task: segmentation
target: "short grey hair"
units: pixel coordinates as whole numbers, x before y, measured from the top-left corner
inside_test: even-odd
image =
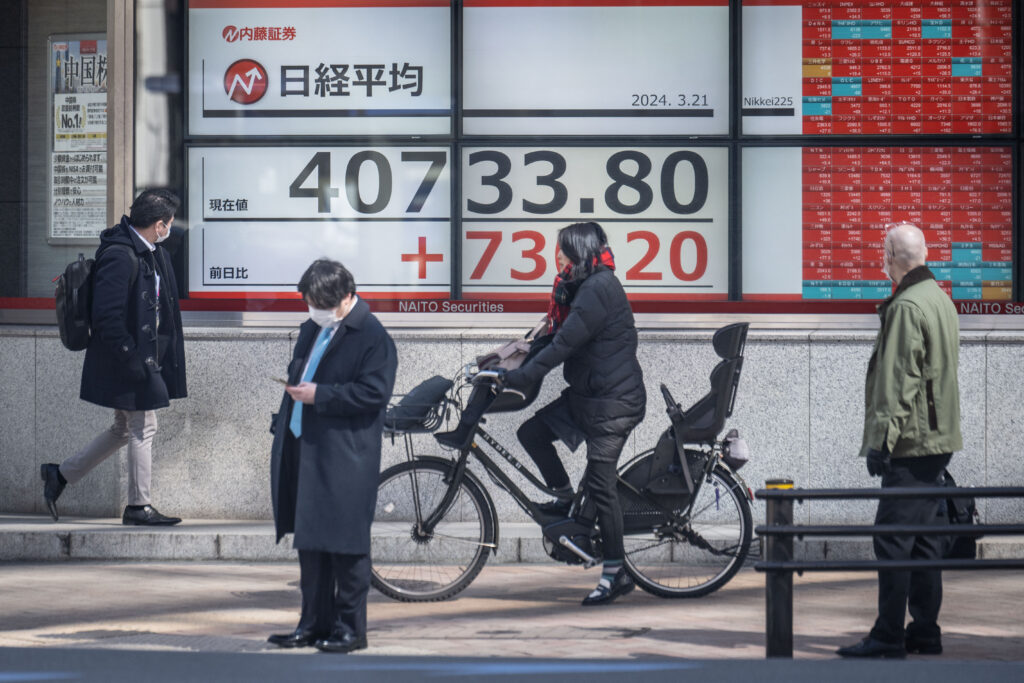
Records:
[[[924,233],[915,225],[907,221],[886,226],[887,230],[885,241],[885,248],[891,263],[907,271],[925,264],[927,260],[927,248]]]

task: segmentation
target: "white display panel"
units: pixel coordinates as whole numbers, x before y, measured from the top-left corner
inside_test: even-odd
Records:
[[[728,291],[728,150],[715,148],[635,147],[466,147],[462,153],[462,290],[465,298],[547,298],[557,269],[555,258],[557,231],[569,223],[596,220],[605,229],[617,263],[617,274],[633,300],[726,299]]]
[[[287,2],[232,0],[190,0],[188,9],[189,81],[188,132],[192,135],[444,135],[451,133],[451,9],[448,0],[391,1],[321,0]]]
[[[728,134],[729,11],[728,0],[706,0],[609,2],[465,0],[463,11],[463,132],[468,135],[647,135]]]
[[[801,184],[802,162],[801,147],[749,147],[742,150],[742,283],[743,297],[748,300],[800,300],[802,291],[802,188]]]
[[[327,257],[340,261],[352,271],[360,292],[399,297],[412,292],[418,296],[447,295],[450,289],[451,200],[449,149],[442,147],[391,147],[319,146],[315,147],[194,147],[189,150],[189,199],[191,226],[189,242],[189,287],[192,296],[222,296],[258,292],[294,296],[296,283],[307,266],[316,258]]]

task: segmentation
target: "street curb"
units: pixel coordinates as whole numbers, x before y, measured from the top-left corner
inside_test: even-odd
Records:
[[[68,517],[54,524],[47,516],[0,515],[0,561],[124,560],[133,561],[169,560],[266,562],[296,560],[289,535],[276,544],[273,524],[268,521],[236,520],[185,520],[181,525],[161,528],[123,526],[115,519]],[[550,561],[543,548],[539,529],[534,523],[501,523],[499,549],[487,562],[496,564],[539,563]],[[794,542],[795,559],[818,560],[854,560],[873,559],[871,539],[839,537]],[[986,559],[1024,557],[1024,535],[982,538],[978,543],[979,557]],[[386,549],[395,545],[374,542],[374,557],[379,561],[403,561],[402,556],[390,556]],[[748,562],[760,556],[760,540],[755,537]]]

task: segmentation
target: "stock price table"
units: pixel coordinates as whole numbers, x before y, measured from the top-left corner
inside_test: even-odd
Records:
[[[956,300],[1009,300],[1012,294],[1012,161],[1010,149],[965,147],[891,147],[883,148],[841,147],[806,147],[802,152],[803,240],[803,299],[882,299],[890,295],[892,287],[881,271],[884,225],[905,219],[924,229],[928,245],[928,265],[941,285]]]
[[[744,132],[752,134],[865,135],[1006,134],[1012,133],[1012,106],[1013,0],[918,0],[914,1],[850,0],[744,0],[744,49],[743,118]]]

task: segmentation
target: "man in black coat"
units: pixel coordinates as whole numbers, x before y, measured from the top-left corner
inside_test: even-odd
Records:
[[[292,633],[271,635],[268,641],[283,647],[315,646],[322,651],[346,653],[366,647],[366,599],[370,584],[370,529],[373,520],[379,474],[384,413],[391,397],[397,369],[396,345],[366,304],[356,296],[353,276],[338,262],[322,259],[311,264],[297,286],[309,308],[310,318],[300,327],[279,412],[274,416],[271,473],[273,507],[278,542],[286,533],[294,533],[293,546],[298,550],[302,604],[300,621]]]
[[[182,520],[162,515],[150,503],[152,441],[157,429],[156,409],[168,406],[170,400],[187,396],[184,349],[177,287],[169,256],[158,243],[168,238],[180,200],[168,190],[153,189],[142,192],[131,205],[130,214],[101,234],[93,269],[90,338],[82,371],[80,399],[115,410],[114,424],[61,464],[49,463],[41,465],[45,501],[54,520],[58,520],[57,500],[66,485],[74,483],[123,446],[128,445],[128,497],[122,520],[125,525],[174,525]]]

